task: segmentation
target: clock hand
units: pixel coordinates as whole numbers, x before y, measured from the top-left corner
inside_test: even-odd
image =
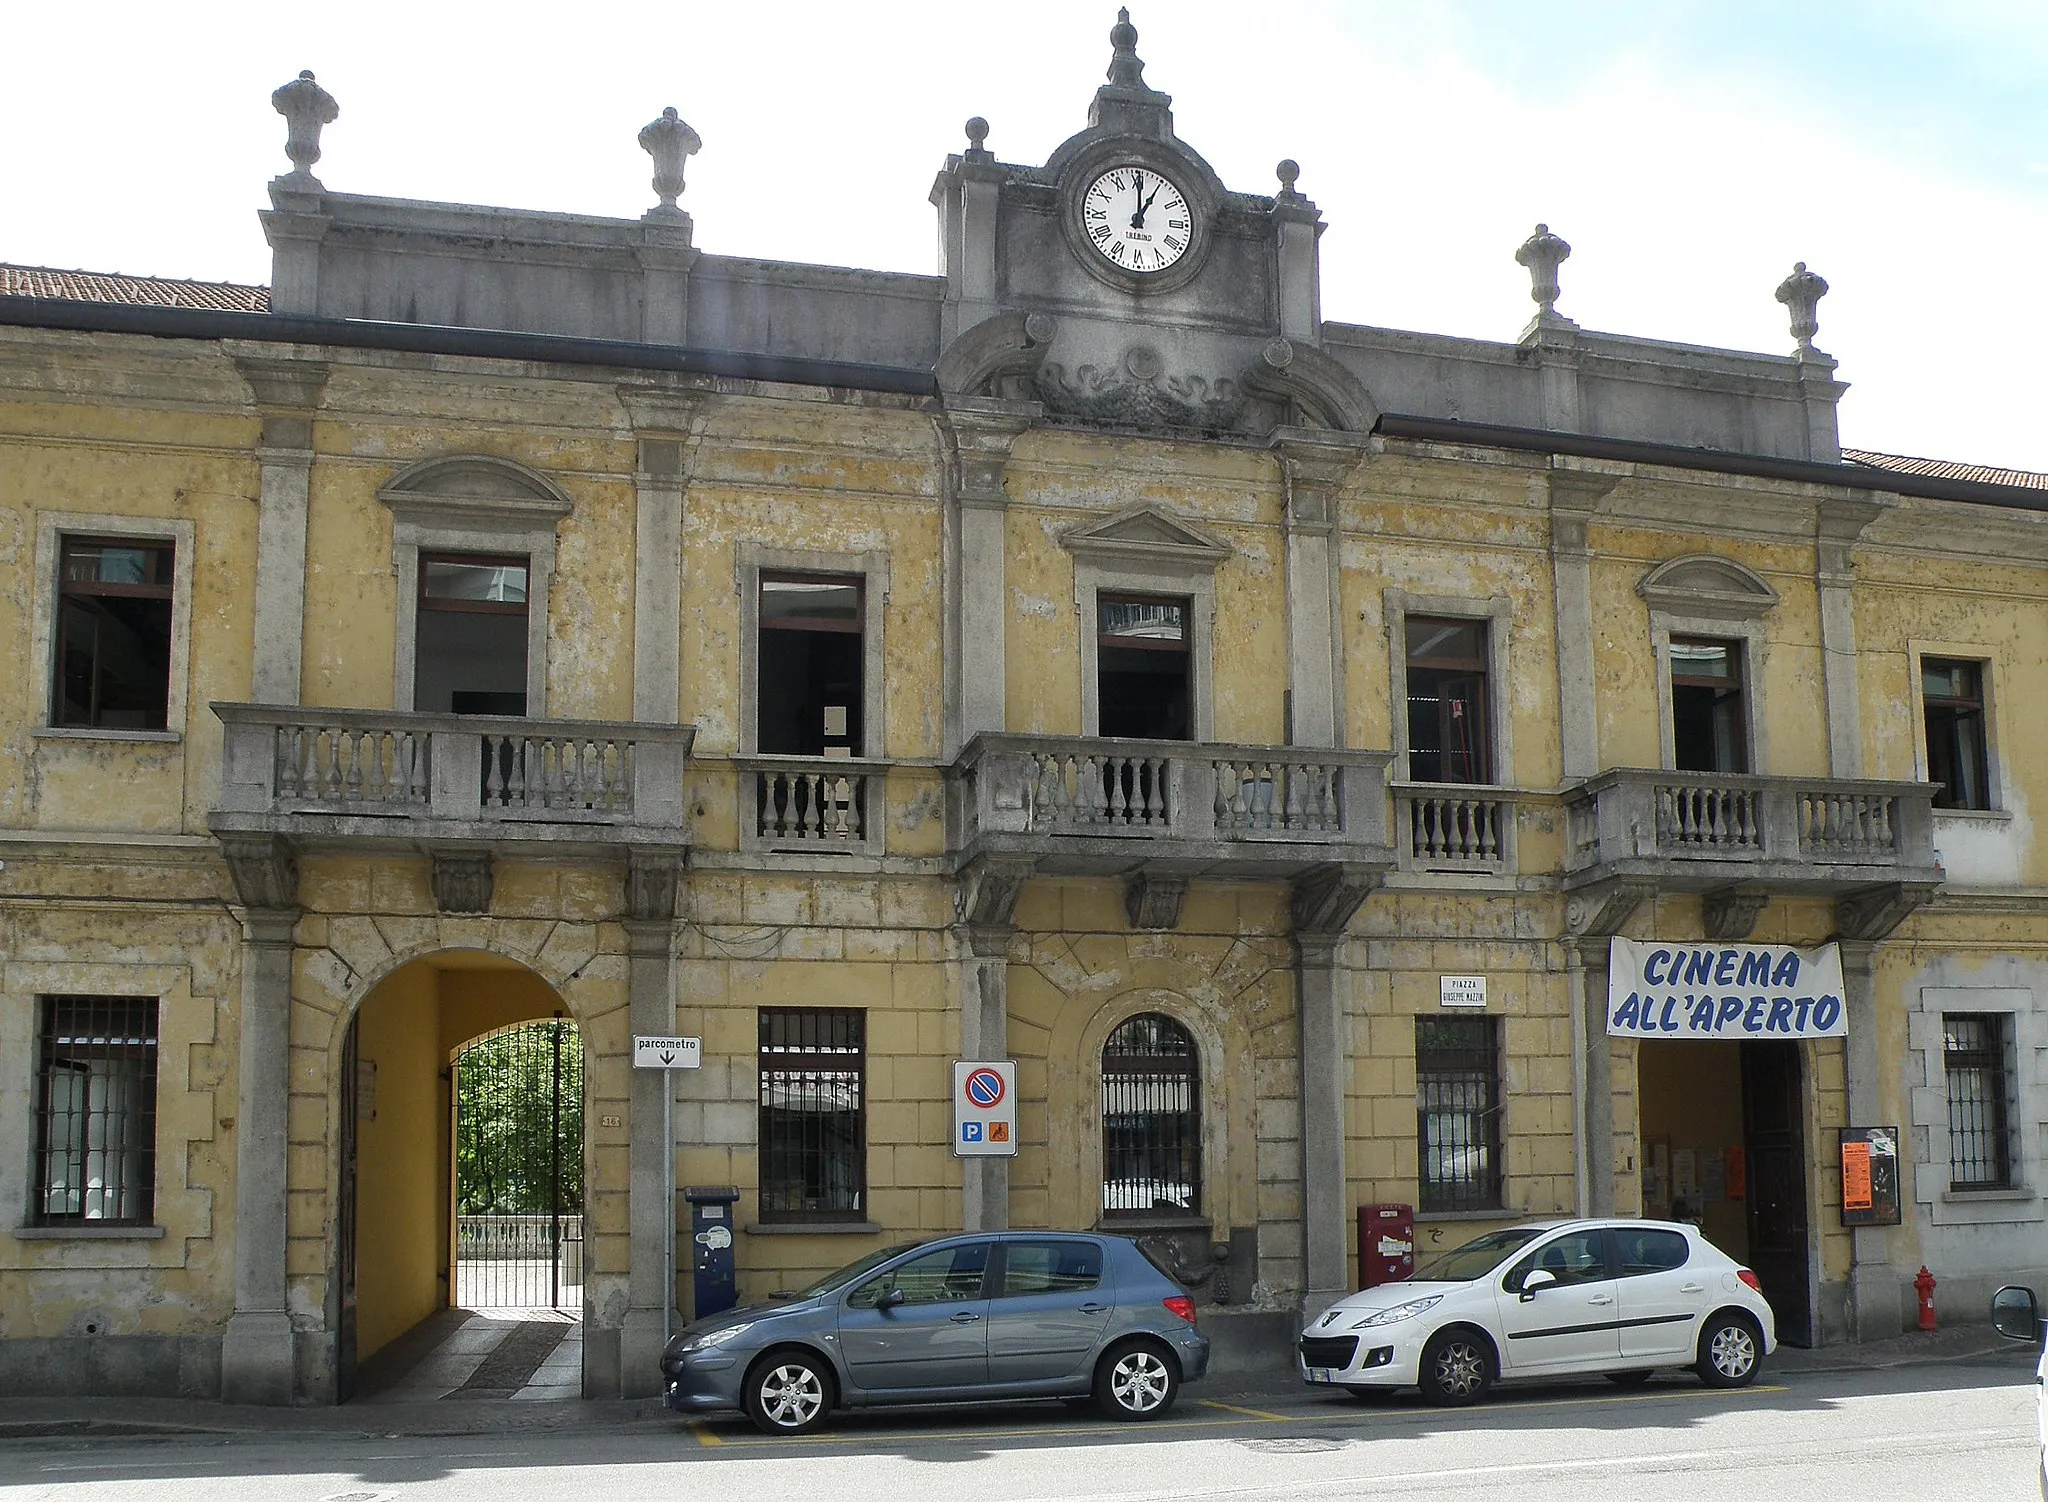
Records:
[[[1151,194],[1144,199],[1133,221],[1133,228],[1143,228],[1143,220],[1151,204],[1156,198],[1164,180],[1156,181]]]
[[[1148,202],[1144,197],[1142,173],[1133,171],[1134,195],[1139,202],[1129,222],[1129,228],[1136,230],[1142,230],[1144,226],[1144,217]],[[1155,185],[1154,193],[1156,197],[1157,188]]]

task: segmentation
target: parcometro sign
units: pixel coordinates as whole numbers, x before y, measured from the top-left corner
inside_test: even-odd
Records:
[[[1847,1033],[1839,946],[1831,944],[1809,949],[1772,945],[1672,944],[1616,938],[1611,940],[1607,1032],[1615,1036],[1708,1039],[1787,1039],[1843,1036]]]

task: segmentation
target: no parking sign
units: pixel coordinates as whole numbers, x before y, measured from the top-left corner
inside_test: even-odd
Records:
[[[954,1095],[955,1117],[953,1151],[957,1156],[1016,1155],[1015,1127],[1016,1067],[1014,1061],[954,1062]]]

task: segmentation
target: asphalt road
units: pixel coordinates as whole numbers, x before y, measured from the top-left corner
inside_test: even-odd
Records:
[[[824,1497],[836,1502],[898,1502],[925,1497],[972,1502],[1264,1502],[1268,1499],[1418,1498],[1566,1502],[1797,1497],[1798,1502],[1994,1502],[2033,1496],[2035,1459],[2030,1372],[2009,1360],[1872,1371],[1796,1374],[1735,1393],[1714,1393],[1677,1374],[1625,1394],[1597,1380],[1505,1391],[1475,1410],[1435,1411],[1409,1396],[1371,1402],[1292,1391],[1226,1405],[1190,1387],[1168,1421],[1123,1426],[1056,1405],[1023,1405],[972,1417],[945,1410],[843,1418],[828,1432],[799,1441],[766,1439],[742,1424],[653,1420],[622,1427],[395,1438],[372,1434],[76,1435],[0,1441],[0,1498],[91,1502],[147,1498],[154,1502],[382,1502],[386,1499],[777,1499]]]

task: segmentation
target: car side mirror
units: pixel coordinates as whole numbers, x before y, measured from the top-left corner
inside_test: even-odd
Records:
[[[2037,1343],[2042,1340],[2043,1330],[2036,1297],[2029,1288],[2007,1285],[1996,1292],[1991,1305],[1992,1322],[1998,1333],[2009,1338]]]
[[[1521,1281],[1520,1294],[1522,1301],[1531,1301],[1542,1287],[1554,1285],[1558,1282],[1556,1274],[1548,1269],[1536,1268],[1526,1273]]]
[[[887,1311],[905,1303],[905,1295],[900,1288],[892,1286],[879,1294],[876,1298],[873,1307],[880,1311]]]

